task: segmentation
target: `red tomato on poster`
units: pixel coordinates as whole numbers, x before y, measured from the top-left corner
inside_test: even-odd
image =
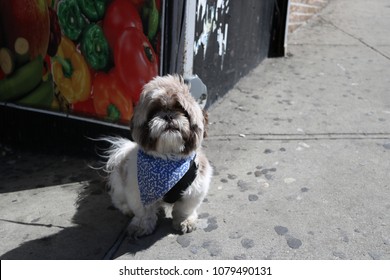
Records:
[[[114,49],[117,40],[122,33],[126,28],[134,27],[142,31],[143,27],[141,19],[139,14],[136,8],[131,1],[127,0],[114,0],[108,7],[106,11],[105,16],[103,20],[103,30],[107,40],[111,48]]]
[[[125,85],[132,94],[132,100],[135,104],[138,102],[140,94],[144,85],[156,76],[158,75],[158,61],[155,53],[147,37],[141,31],[136,28],[128,28],[119,37],[114,49],[114,60],[119,77],[124,85]]]

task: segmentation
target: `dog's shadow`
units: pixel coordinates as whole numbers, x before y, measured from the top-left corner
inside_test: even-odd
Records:
[[[126,233],[126,229],[124,229],[121,235],[118,239],[116,243],[111,249],[104,257],[104,259],[115,259],[119,258],[124,255],[129,255],[134,256],[137,252],[144,251],[150,248],[157,242],[167,236],[171,234],[179,234],[173,230],[171,223],[171,219],[162,217],[160,217],[157,223],[156,230],[152,234],[135,239],[129,237]]]
[[[120,246],[117,247],[113,246],[113,250],[106,255],[105,258],[108,259],[118,258],[124,255],[134,255],[138,252],[146,250],[152,247],[156,243],[160,240],[169,235],[179,235],[180,233],[173,229],[172,223],[172,219],[166,217],[164,211],[162,210],[160,211],[157,223],[156,228],[152,234],[135,239],[130,237],[126,234],[126,230],[125,228],[120,237],[117,241],[121,240],[120,241]]]
[[[10,245],[4,244],[0,248],[12,247],[16,240],[22,241],[18,246],[6,252],[2,252],[0,259],[34,259],[43,260],[94,259],[115,258],[126,253],[133,254],[150,247],[159,240],[172,233],[171,220],[163,218],[159,219],[158,230],[150,236],[136,240],[131,240],[126,237],[122,238],[130,218],[123,215],[112,206],[110,198],[105,189],[105,182],[97,173],[89,167],[85,159],[69,158],[65,161],[58,161],[58,155],[38,155],[34,153],[28,153],[18,157],[14,155],[2,158],[4,164],[0,164],[0,175],[4,179],[0,191],[0,196],[10,195],[14,192],[32,191],[37,192],[44,191],[47,187],[72,185],[76,184],[79,192],[77,201],[69,201],[69,204],[76,203],[75,212],[72,218],[71,226],[61,227],[61,218],[57,216],[58,225],[37,221],[31,221],[24,219],[9,219],[6,208],[0,216],[0,221],[9,231],[5,231],[8,237],[2,239],[6,244],[8,239]],[[34,231],[36,236],[41,236],[36,239],[31,239],[30,231]],[[29,176],[24,181],[30,184],[21,184],[21,176]],[[28,198],[23,206],[29,209]],[[61,197],[53,197],[53,199],[61,200]],[[57,232],[51,235],[47,232]],[[50,208],[43,211],[50,212]],[[51,183],[47,181],[50,176]],[[25,237],[29,241],[23,241]]]

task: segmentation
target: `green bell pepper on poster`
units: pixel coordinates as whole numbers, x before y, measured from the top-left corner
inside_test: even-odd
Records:
[[[95,24],[91,24],[87,27],[86,27],[83,33],[81,43],[81,51],[84,56],[91,67],[96,70],[101,70],[105,69],[108,65],[110,60],[110,51],[108,43],[105,37],[102,29],[99,25]]]
[[[58,8],[58,17],[62,32],[69,38],[74,41],[78,39],[84,28],[86,24],[86,22],[81,12],[76,0],[67,0],[59,3]]]
[[[107,2],[107,0],[77,0],[80,8],[83,14],[91,21],[97,21],[102,19],[105,13],[106,6]]]
[[[155,36],[156,35],[158,30],[160,17],[159,16],[159,12],[157,8],[155,0],[148,0],[144,5],[142,9],[141,15],[143,22],[143,26],[145,31],[145,33],[151,42]]]

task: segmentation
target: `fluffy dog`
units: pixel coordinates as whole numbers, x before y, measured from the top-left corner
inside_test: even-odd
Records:
[[[203,111],[191,95],[188,87],[180,76],[167,75],[155,78],[144,86],[139,102],[134,109],[134,114],[130,123],[131,135],[135,142],[122,138],[107,138],[112,146],[107,152],[106,170],[108,174],[109,191],[114,205],[123,213],[129,215],[134,215],[128,227],[128,234],[134,238],[152,233],[156,226],[158,210],[167,203],[172,205],[171,210],[174,228],[184,233],[192,232],[196,227],[197,211],[208,191],[212,173],[212,169],[201,147],[202,141],[206,135],[207,121],[207,113]]]

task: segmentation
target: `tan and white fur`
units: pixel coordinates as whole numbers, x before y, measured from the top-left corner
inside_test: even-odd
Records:
[[[111,147],[107,152],[107,160],[105,168],[108,173],[108,180],[109,190],[114,206],[124,214],[133,216],[128,228],[129,235],[135,238],[152,233],[156,226],[158,210],[166,204],[161,199],[147,206],[142,205],[137,176],[137,154],[139,149],[152,156],[167,159],[179,159],[188,157],[192,153],[196,153],[195,161],[198,167],[196,178],[188,188],[182,193],[182,197],[170,207],[164,207],[172,210],[173,227],[183,233],[192,232],[196,227],[197,211],[208,191],[212,174],[212,169],[201,147],[203,139],[206,135],[207,121],[207,114],[199,105],[190,94],[189,89],[181,77],[168,75],[161,77],[157,77],[145,85],[137,105],[134,110],[134,114],[130,124],[131,132],[134,142],[124,138],[113,137],[105,139],[111,143]]]

